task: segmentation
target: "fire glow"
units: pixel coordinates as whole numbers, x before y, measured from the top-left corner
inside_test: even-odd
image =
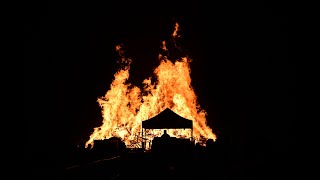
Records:
[[[201,108],[197,101],[197,97],[191,85],[190,68],[189,64],[192,60],[188,57],[182,57],[172,61],[165,55],[159,53],[159,66],[154,70],[154,74],[157,78],[156,82],[152,82],[151,77],[146,79],[142,82],[143,88],[141,89],[128,83],[131,59],[126,57],[121,46],[116,46],[116,50],[121,58],[121,63],[126,64],[114,74],[114,78],[107,93],[102,97],[97,100],[101,108],[103,120],[101,127],[96,127],[86,143],[86,148],[90,144],[93,148],[94,140],[101,140],[113,137],[119,137],[125,143],[127,147],[136,148],[141,147],[142,137],[142,121],[143,121],[155,116],[167,108],[169,108],[180,116],[193,121],[193,137],[196,142],[200,142],[204,139],[211,139],[216,140],[216,135],[213,133],[211,128],[206,125],[206,120],[207,112]],[[175,137],[184,138],[189,138],[191,131],[180,129],[169,129],[168,134]],[[149,130],[147,133],[149,142],[153,137],[161,135],[162,131],[158,130]],[[172,35],[174,44],[178,36],[179,24],[176,22],[174,31]],[[167,52],[166,42],[162,40],[162,51]]]

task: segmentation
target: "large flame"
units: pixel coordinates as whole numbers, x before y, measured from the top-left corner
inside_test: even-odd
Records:
[[[120,137],[127,147],[141,147],[142,137],[142,121],[143,121],[155,116],[165,109],[169,108],[176,113],[183,117],[193,121],[193,137],[195,141],[201,143],[205,139],[211,139],[216,140],[216,135],[213,133],[211,128],[206,125],[206,111],[201,108],[197,101],[197,97],[191,85],[190,68],[189,64],[192,60],[187,57],[182,57],[174,61],[169,60],[167,55],[159,54],[160,65],[154,71],[157,80],[152,82],[151,77],[144,80],[142,89],[127,82],[129,74],[131,59],[125,57],[123,50],[121,46],[116,46],[117,51],[121,57],[121,61],[124,65],[119,71],[115,73],[113,82],[110,86],[110,90],[102,97],[98,98],[98,102],[102,110],[103,121],[101,126],[95,128],[89,139],[86,143],[86,147],[90,144],[93,148],[94,140],[101,140],[113,137]],[[190,131],[178,129],[168,130],[168,132],[171,136],[180,137],[190,137]],[[156,130],[150,131],[146,132],[149,134],[149,140],[156,136],[160,135],[162,131]],[[177,35],[179,28],[176,22],[174,31],[172,35],[175,46],[175,38],[180,37]],[[162,40],[162,50],[167,51],[166,42]]]

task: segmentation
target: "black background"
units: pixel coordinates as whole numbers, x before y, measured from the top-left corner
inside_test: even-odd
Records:
[[[247,2],[233,2],[229,1],[204,3],[196,2],[171,2],[129,3],[124,1],[114,2],[110,1],[103,4],[88,2],[30,4],[30,16],[25,16],[24,102],[25,118],[27,122],[28,136],[25,146],[26,159],[35,168],[54,168],[63,164],[65,151],[68,146],[87,140],[94,127],[100,126],[102,120],[97,98],[104,95],[109,89],[114,74],[119,68],[115,46],[121,43],[125,47],[127,56],[132,58],[129,82],[139,87],[143,79],[152,75],[153,70],[158,64],[157,58],[161,41],[169,39],[176,21],[180,24],[180,44],[184,52],[192,59],[191,66],[192,85],[198,97],[198,101],[202,108],[208,112],[207,123],[218,135],[226,138],[233,150],[235,161],[258,164],[277,162],[279,167],[291,159],[295,135],[292,128],[295,117],[295,62],[288,58],[288,21],[286,4],[259,1]]]

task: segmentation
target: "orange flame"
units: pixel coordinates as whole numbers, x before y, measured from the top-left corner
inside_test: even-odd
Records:
[[[106,94],[102,97],[98,98],[98,102],[102,110],[103,121],[101,126],[95,128],[89,139],[86,143],[86,148],[90,143],[93,148],[94,140],[101,140],[113,137],[119,137],[124,141],[127,147],[141,147],[142,136],[141,132],[142,128],[142,121],[146,120],[158,114],[165,109],[169,108],[176,113],[183,117],[193,121],[193,136],[195,141],[200,143],[204,139],[211,139],[216,140],[216,135],[213,133],[211,128],[206,125],[206,120],[207,112],[201,108],[197,101],[197,97],[191,85],[190,68],[189,64],[192,60],[187,57],[183,57],[173,62],[163,55],[159,54],[160,65],[153,71],[157,78],[156,82],[151,82],[151,77],[144,80],[143,83],[144,86],[142,90],[137,87],[127,83],[129,76],[130,65],[131,59],[125,57],[121,46],[115,46],[121,58],[121,62],[125,64],[119,71],[115,73],[113,82]],[[177,137],[190,137],[190,131],[176,129],[167,131],[169,135]],[[162,133],[158,130],[154,130],[148,133],[154,134],[149,140]],[[179,25],[176,22],[173,37],[178,37],[177,33]],[[166,42],[162,40],[162,49],[167,51]]]
[[[175,38],[178,37],[179,24],[177,23],[175,23],[175,29],[172,35],[174,39]]]

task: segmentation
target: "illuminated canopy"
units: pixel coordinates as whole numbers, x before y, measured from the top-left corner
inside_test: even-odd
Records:
[[[180,116],[171,110],[171,109],[168,108],[166,109],[157,115],[147,120],[143,121],[142,122],[142,128],[147,129],[183,129],[188,128],[192,129],[193,125],[193,121]]]

